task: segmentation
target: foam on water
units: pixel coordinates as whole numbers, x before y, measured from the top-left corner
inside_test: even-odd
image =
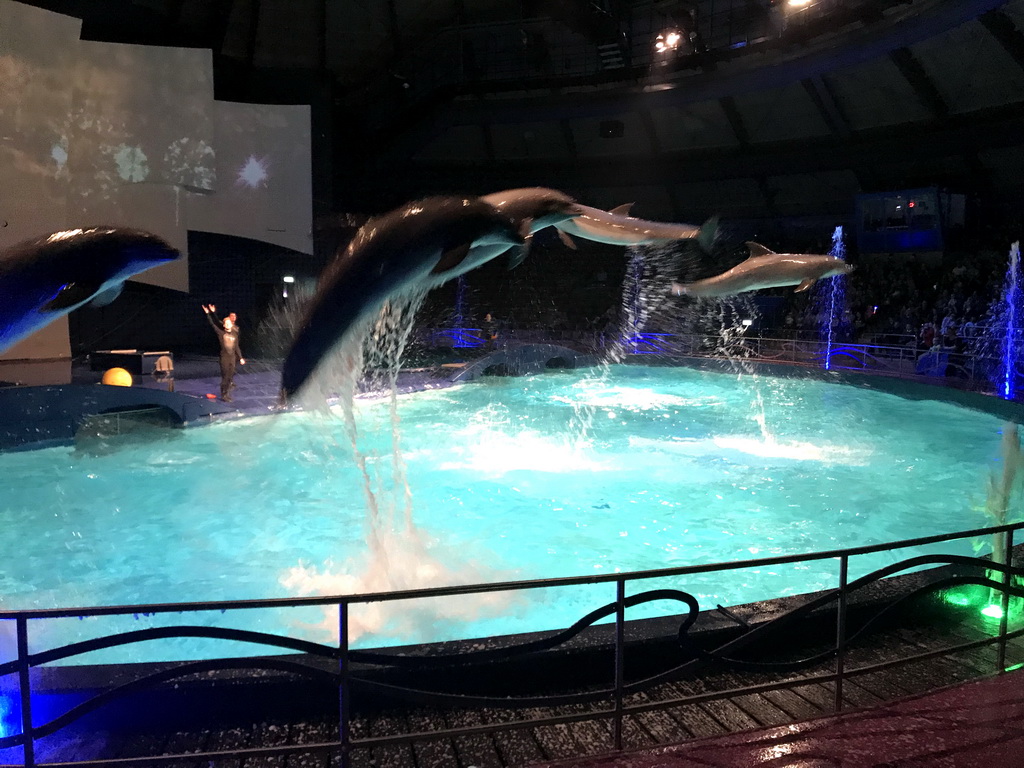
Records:
[[[413,326],[414,316],[426,293],[415,291],[390,299],[377,314],[349,331],[300,394],[304,405],[330,418],[331,412],[341,417],[366,504],[365,532],[368,551],[362,562],[350,558],[339,569],[330,558],[320,568],[301,561],[284,572],[278,580],[289,592],[300,596],[362,594],[501,580],[501,573],[449,550],[435,551],[415,522],[412,491],[407,476],[407,457],[403,454],[397,388],[400,361]],[[378,603],[356,606],[350,616],[349,641],[353,643],[367,633],[379,638],[419,639],[439,622],[468,621],[509,610],[511,598],[489,593],[468,599],[403,603]],[[371,387],[385,393],[387,409],[359,409],[356,402],[357,387],[369,377]],[[322,621],[309,628],[338,641],[337,609],[328,609]],[[335,392],[334,407],[323,414],[323,406]],[[382,456],[380,443],[382,436],[389,450]]]

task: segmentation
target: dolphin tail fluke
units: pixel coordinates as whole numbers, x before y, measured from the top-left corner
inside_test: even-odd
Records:
[[[718,233],[719,218],[717,215],[709,218],[700,228],[696,237],[699,244],[704,251],[710,253]]]
[[[556,231],[562,243],[572,250],[577,250],[577,247],[574,241],[570,235],[562,230],[556,227]]]

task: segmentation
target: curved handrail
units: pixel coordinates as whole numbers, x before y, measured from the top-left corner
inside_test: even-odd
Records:
[[[18,660],[0,667],[0,674],[18,673],[24,708],[30,700],[30,668],[101,649],[161,638],[193,636],[242,641],[297,651],[338,662],[336,669],[323,669],[288,659],[261,657],[206,660],[175,665],[103,691],[37,727],[23,708],[23,732],[0,739],[0,748],[23,746],[28,754],[36,740],[56,732],[114,700],[193,674],[238,669],[264,669],[323,681],[345,690],[359,690],[434,705],[527,707],[585,703],[614,698],[617,707],[606,714],[622,720],[622,697],[677,678],[711,663],[765,671],[797,671],[838,656],[882,621],[921,595],[959,585],[974,584],[1002,594],[1004,613],[1010,597],[1024,599],[1024,588],[1013,582],[1024,577],[1024,569],[982,558],[948,554],[914,556],[874,570],[847,583],[845,564],[851,556],[988,534],[1006,533],[1011,545],[1013,531],[1024,528],[1024,522],[888,543],[810,554],[591,577],[579,577],[315,599],[269,602],[274,605],[336,604],[345,612],[350,604],[434,596],[615,581],[618,589],[617,600],[590,612],[566,629],[540,639],[505,647],[434,656],[398,656],[377,652],[349,650],[344,636],[339,648],[268,633],[190,625],[122,632],[33,654],[28,654],[27,618],[54,616],[53,611],[4,612],[18,620]],[[448,692],[386,682],[352,674],[349,664],[356,662],[407,670],[429,670],[513,660],[564,644],[600,619],[616,614],[616,659],[624,654],[623,623],[626,609],[654,600],[675,600],[687,608],[676,631],[680,662],[655,674],[628,682],[618,673],[614,685],[569,692],[512,697]],[[709,651],[699,648],[689,634],[701,611],[697,597],[678,589],[656,589],[625,597],[625,583],[673,575],[716,572],[790,562],[803,562],[838,557],[842,565],[839,587],[816,594],[770,620],[748,628]],[[879,607],[852,635],[838,634],[834,646],[799,659],[775,662],[738,657],[737,652],[753,649],[754,644],[833,603],[844,618],[848,596],[880,580],[911,569],[939,565],[982,568],[1003,578],[958,573],[932,580]],[[1008,633],[1004,617],[998,637],[985,642],[1000,642],[1000,660],[1007,639],[1024,634],[1024,629]],[[222,606],[243,610],[269,601],[239,601]],[[175,608],[188,612],[210,609],[210,604],[181,604]],[[135,606],[135,613],[167,612],[168,605],[157,611]],[[842,671],[821,678],[842,681]],[[934,655],[933,650],[908,659]],[[128,613],[122,608],[102,613]],[[352,743],[344,734],[341,742]]]
[[[191,637],[240,641],[291,650],[329,658],[338,658],[337,648],[313,642],[267,633],[227,628],[196,626],[160,627],[114,634],[62,646],[34,654],[28,654],[25,660],[30,668],[100,650],[157,639],[167,639],[179,637]],[[0,676],[15,672],[24,662],[12,661],[0,665]]]

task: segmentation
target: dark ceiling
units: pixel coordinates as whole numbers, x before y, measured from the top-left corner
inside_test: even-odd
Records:
[[[813,0],[798,8],[783,0],[621,0],[617,2],[460,0],[33,0],[29,4],[83,18],[83,37],[110,41],[212,48],[218,99],[313,103],[315,164],[321,169],[318,213],[371,210],[430,191],[484,192],[511,185],[557,185],[597,206],[636,201],[640,214],[695,221],[713,212],[740,219],[849,215],[855,193],[935,185],[966,193],[994,215],[1009,216],[1024,203],[1024,0]],[[684,42],[677,51],[662,56],[652,48],[659,30],[681,29]]]

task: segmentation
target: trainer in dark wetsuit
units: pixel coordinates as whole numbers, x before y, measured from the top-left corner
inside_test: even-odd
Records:
[[[218,336],[220,342],[221,400],[227,402],[233,401],[229,391],[235,386],[233,380],[236,370],[236,362],[244,366],[245,360],[241,354],[238,340],[239,330],[236,321],[236,314],[232,312],[224,318],[221,326],[214,320],[216,309],[215,305],[203,305],[203,309],[209,323]]]

